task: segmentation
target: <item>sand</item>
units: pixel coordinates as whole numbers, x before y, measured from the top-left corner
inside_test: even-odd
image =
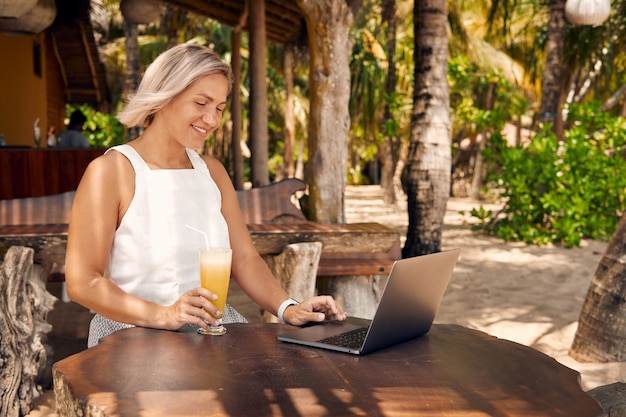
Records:
[[[437,315],[435,322],[458,324],[537,349],[564,365],[581,373],[581,387],[586,391],[598,386],[618,382],[626,382],[626,363],[580,363],[568,356],[585,296],[598,264],[607,246],[607,242],[583,241],[581,247],[571,249],[555,246],[531,246],[520,243],[505,243],[500,239],[472,232],[470,226],[475,220],[468,215],[472,207],[477,207],[481,204],[469,199],[451,198],[448,203],[442,242],[442,249],[461,247],[461,255]],[[404,202],[396,206],[386,205],[382,202],[380,186],[350,186],[346,193],[346,216],[348,222],[375,221],[397,228],[405,236],[407,223],[406,208]],[[58,306],[56,313],[51,314],[50,322],[63,323],[66,333],[54,337],[66,346],[60,355],[72,353],[72,349],[80,350],[86,336],[85,319],[90,315],[71,303]],[[54,416],[54,399],[52,391],[46,390],[29,417]],[[254,314],[256,307],[234,287],[232,304],[245,314]],[[494,208],[498,206],[482,203],[484,207]]]

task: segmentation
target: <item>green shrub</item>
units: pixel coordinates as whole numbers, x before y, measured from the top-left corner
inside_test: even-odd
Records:
[[[83,132],[87,137],[92,147],[102,147],[106,148],[123,143],[129,140],[128,135],[123,125],[112,115],[96,111],[90,107],[85,105],[77,106],[67,105],[66,112],[68,118],[73,111],[77,109],[81,110],[88,119],[84,125]]]
[[[489,176],[489,186],[498,191],[504,205],[500,213],[487,212],[482,208],[472,211],[471,215],[481,220],[474,228],[496,235],[507,241],[523,241],[530,244],[558,243],[568,247],[579,246],[581,239],[586,238],[608,240],[613,233],[625,207],[624,194],[626,187],[626,162],[624,158],[624,148],[626,141],[626,123],[624,119],[613,117],[601,111],[596,103],[570,106],[568,121],[573,125],[565,133],[565,141],[559,142],[553,132],[547,128],[537,134],[528,146],[507,147],[503,140],[494,135],[490,148],[485,151],[485,158],[499,168]]]

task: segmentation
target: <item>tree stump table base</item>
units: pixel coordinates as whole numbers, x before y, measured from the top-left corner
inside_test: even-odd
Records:
[[[300,242],[286,245],[283,251],[278,255],[263,255],[264,260],[273,274],[285,290],[291,297],[300,301],[315,295],[316,274],[322,250],[322,244],[319,242]],[[277,317],[266,311],[262,313],[263,322],[276,323],[280,321]]]

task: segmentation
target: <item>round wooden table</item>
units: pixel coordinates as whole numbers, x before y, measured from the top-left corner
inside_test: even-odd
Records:
[[[434,325],[429,333],[419,338],[364,356],[357,356],[278,342],[275,335],[286,328],[281,324],[231,324],[227,335],[218,337],[138,328],[123,330],[106,337],[100,345],[57,362],[53,369],[58,415],[104,415],[127,416],[151,415],[206,416],[546,416],[588,417],[597,416],[603,411],[598,403],[581,390],[578,373],[560,364],[552,358],[531,348],[456,325]]]

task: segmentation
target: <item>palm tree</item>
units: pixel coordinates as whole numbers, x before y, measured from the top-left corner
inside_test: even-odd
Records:
[[[394,150],[397,147],[398,139],[395,133],[397,122],[393,119],[392,106],[388,99],[394,97],[396,92],[397,75],[395,55],[397,22],[396,15],[396,4],[395,0],[383,0],[382,9],[382,20],[387,24],[387,59],[388,65],[385,86],[385,95],[387,99],[384,106],[383,125],[386,126],[383,133],[382,143],[379,148],[379,159],[381,163],[381,185],[384,191],[384,201],[389,204],[393,204],[398,200],[393,185],[393,178],[395,163],[397,159]]]
[[[544,123],[552,123],[554,131],[561,140],[563,136],[562,125],[562,119],[560,115],[562,71],[562,67],[565,39],[565,30],[566,26],[565,15],[565,0],[550,0],[550,17],[548,25],[548,34],[546,48],[546,63],[543,75],[541,107],[539,117],[540,121]]]
[[[565,19],[565,0],[535,0],[524,2],[492,1],[489,11],[489,32],[485,38],[524,66],[529,81],[541,86],[536,95],[541,96],[541,109],[538,114],[540,122],[552,122],[558,133],[565,118],[563,107],[570,103],[579,103],[586,100],[593,100],[604,103],[604,109],[611,109],[623,103],[626,89],[622,74],[626,68],[622,57],[626,49],[625,0],[614,0],[612,6],[613,11],[608,21],[597,27],[571,25]],[[624,106],[615,113],[623,111]]]
[[[435,252],[441,250],[442,227],[450,186],[450,170],[451,164],[450,137],[449,87],[447,77],[448,47],[447,24],[447,0],[423,0],[415,2],[413,15],[414,21],[414,55],[415,59],[413,100],[414,106],[412,114],[410,144],[404,183],[406,188],[409,219],[406,242],[402,252],[403,257],[407,257]]]

